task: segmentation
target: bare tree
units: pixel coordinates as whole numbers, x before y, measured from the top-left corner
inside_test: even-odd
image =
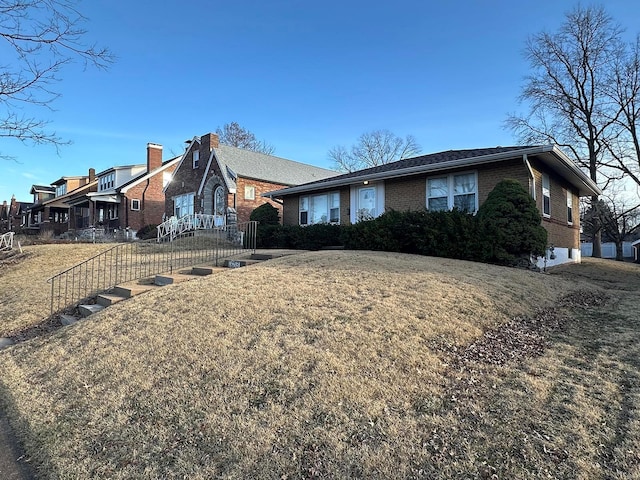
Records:
[[[627,46],[616,59],[615,68],[610,77],[607,91],[611,100],[619,109],[620,113],[616,119],[617,135],[606,145],[610,156],[607,165],[640,187],[640,144],[638,126],[640,119],[640,36],[637,36],[635,42]]]
[[[405,158],[409,158],[420,154],[421,148],[412,135],[407,135],[404,139],[387,130],[376,130],[362,134],[359,138],[358,142],[349,149],[343,146],[334,146],[329,150],[328,155],[339,171],[352,172],[361,169],[385,164]]]
[[[59,74],[66,65],[79,60],[86,66],[93,66],[103,69],[114,61],[113,55],[106,49],[85,43],[86,31],[83,26],[87,19],[76,9],[77,0],[2,0],[0,4],[0,38],[6,42],[0,72],[0,137],[11,138],[36,144],[52,144],[57,146],[66,143],[53,132],[47,130],[48,120],[27,115],[20,111],[25,104],[49,108],[59,94],[54,91],[54,84],[60,80]]]
[[[540,33],[529,38],[526,47],[526,56],[533,71],[527,78],[520,100],[530,105],[530,112],[527,116],[510,115],[505,124],[515,132],[523,143],[549,142],[557,144],[573,154],[574,160],[588,171],[590,178],[595,182],[605,183],[608,179],[606,167],[608,146],[618,134],[616,126],[621,114],[621,107],[611,100],[607,91],[610,78],[623,51],[621,39],[621,27],[610,18],[602,7],[578,7],[566,14],[565,21],[556,33]],[[594,256],[601,256],[599,229],[594,239]],[[597,196],[592,198],[593,204],[598,200]]]
[[[275,147],[262,140],[258,140],[252,132],[242,127],[236,122],[232,122],[224,125],[222,128],[218,127],[216,131],[221,143],[232,146],[244,149],[271,155],[275,152]]]

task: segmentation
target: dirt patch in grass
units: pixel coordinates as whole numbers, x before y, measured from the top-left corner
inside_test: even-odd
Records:
[[[631,353],[617,354],[614,345],[638,349],[638,325],[626,322],[633,309],[610,290],[604,295],[582,272],[577,279],[570,268],[549,275],[473,263],[396,254],[336,251],[302,254],[169,287],[114,306],[84,322],[0,352],[3,402],[11,412],[33,462],[43,478],[492,478],[598,478],[628,478],[638,471],[629,452],[639,452],[637,421],[637,367]]]

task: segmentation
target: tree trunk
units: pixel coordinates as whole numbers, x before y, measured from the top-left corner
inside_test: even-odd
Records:
[[[616,248],[616,260],[618,261],[622,261],[624,260],[623,253],[623,241],[621,240],[615,242]]]
[[[597,258],[601,258],[602,256],[601,234],[602,228],[602,223],[600,220],[598,214],[594,218],[595,221],[597,221],[597,225],[594,225],[595,229],[592,239],[593,248],[592,251],[592,257]],[[591,206],[594,208],[598,201],[598,196],[591,196]],[[594,175],[592,175],[593,180]]]

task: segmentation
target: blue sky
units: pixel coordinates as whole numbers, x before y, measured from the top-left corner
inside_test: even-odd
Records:
[[[99,172],[111,166],[145,162],[147,142],[163,144],[165,160],[181,153],[185,140],[211,131],[233,120],[276,147],[275,155],[331,169],[327,153],[333,145],[352,145],[363,132],[385,128],[401,136],[413,134],[425,153],[454,149],[516,144],[513,134],[502,127],[507,114],[526,109],[517,100],[528,66],[522,55],[526,37],[543,30],[554,31],[576,2],[554,0],[416,1],[375,2],[355,0],[311,2],[289,0],[249,1],[162,0],[158,1],[84,0],[78,8],[89,18],[87,40],[109,47],[118,59],[106,72],[74,65],[61,72],[62,81],[53,87],[62,95],[53,105],[54,111],[37,111],[61,137],[74,142],[57,150],[50,146],[25,146],[11,139],[0,142],[0,153],[16,157],[16,161],[0,161],[0,202],[14,194],[20,200],[29,201],[31,184],[48,184],[63,176],[84,175],[91,166]],[[640,2],[633,0],[607,0],[606,10],[634,35],[640,18]]]

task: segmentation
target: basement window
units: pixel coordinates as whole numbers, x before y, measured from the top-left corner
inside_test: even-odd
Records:
[[[134,211],[139,211],[140,209],[140,200],[138,199],[132,199],[131,202],[131,210]]]

